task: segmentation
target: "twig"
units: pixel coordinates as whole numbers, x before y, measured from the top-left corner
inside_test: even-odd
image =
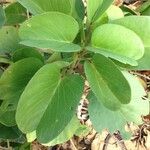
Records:
[[[0,150],[11,150],[8,148],[4,147],[0,146]]]
[[[112,136],[109,132],[104,141],[103,149],[101,150],[106,150],[109,143],[109,141]]]
[[[119,131],[115,131],[117,132],[113,133],[113,135],[118,145],[120,146],[121,150],[127,150],[127,149],[121,136]]]
[[[73,141],[72,140],[71,138],[70,141],[70,142],[72,146],[72,150],[78,150],[75,145]]]

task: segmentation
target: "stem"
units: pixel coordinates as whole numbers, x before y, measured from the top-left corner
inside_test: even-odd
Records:
[[[85,30],[85,24],[83,22],[82,24],[81,37],[81,47],[84,48],[86,44],[85,45],[86,41]]]
[[[73,149],[71,150],[77,150],[77,149],[73,141],[71,140],[73,139],[70,139],[70,143],[71,143]]]
[[[10,149],[0,146],[0,150],[8,150]]]
[[[149,102],[149,116],[150,114],[150,100]]]
[[[30,17],[28,9],[27,12],[27,19],[31,18]]]
[[[8,139],[7,140],[7,149],[10,150],[11,150],[10,143]]]
[[[148,91],[148,95],[149,107],[149,116],[150,114],[150,93]]]
[[[73,69],[76,67],[79,57],[78,53],[74,53],[73,60],[71,67]]]

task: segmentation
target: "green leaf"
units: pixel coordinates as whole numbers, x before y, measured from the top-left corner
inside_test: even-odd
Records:
[[[146,9],[144,9],[146,10],[141,13],[141,14],[146,16],[150,16],[150,6]]]
[[[103,16],[103,14],[109,7],[113,2],[115,0],[106,0],[108,1],[104,0],[103,1],[103,2],[97,10],[92,20],[92,22],[96,21],[102,14]]]
[[[93,63],[86,62],[84,68],[85,66],[85,71],[87,79],[88,80],[92,90],[96,96],[98,100],[98,101],[102,101],[103,104],[108,108],[112,110],[116,110],[120,108],[121,103],[125,104],[130,102],[131,93],[129,84],[128,83],[121,72],[112,61],[102,55],[97,55],[99,54],[95,55],[93,59]],[[121,89],[119,84],[120,82],[122,86],[123,85]]]
[[[15,139],[19,138],[20,134],[19,136],[18,131],[17,133],[15,128],[17,127],[7,127],[1,124],[0,125],[0,132],[1,130],[0,135],[0,139],[6,140],[7,139]]]
[[[104,14],[99,17],[96,21],[91,24],[91,30],[94,31],[98,26],[108,23],[109,19],[107,13],[105,12]]]
[[[92,28],[93,29],[94,29],[99,26],[103,24],[108,23],[108,21],[119,19],[124,17],[124,14],[122,10],[118,7],[114,5],[112,5],[105,11],[106,12],[99,16],[99,17],[94,23],[93,21]]]
[[[0,63],[9,64],[11,64],[12,63],[10,59],[11,58],[0,57]]]
[[[48,64],[42,67],[34,76],[26,87],[19,101],[16,116],[16,120],[18,125],[22,132],[29,133],[36,130],[38,140],[42,143],[47,143],[55,138],[63,131],[65,127],[70,121],[73,116],[79,101],[82,94],[83,85],[83,81],[81,77],[77,75],[73,75],[62,77],[61,78],[60,69],[68,64],[60,62],[62,63],[56,63]]]
[[[2,99],[16,105],[19,99],[19,98],[25,87],[29,81],[36,72],[43,64],[39,59],[33,58],[25,58],[9,66],[8,68],[3,74],[0,79],[0,99]]]
[[[121,7],[120,5],[121,10],[124,12],[124,16],[135,15],[137,15],[137,12],[135,10],[131,9],[127,6],[126,5],[122,5]]]
[[[85,10],[82,0],[43,0],[45,1],[37,0],[19,0],[17,1],[21,4],[34,15],[36,15],[46,12],[55,11],[70,15],[74,17],[80,24],[84,17],[84,15]]]
[[[86,125],[80,125],[77,130],[76,129],[75,135],[81,138],[86,136],[91,132],[91,128]]]
[[[146,47],[148,48],[145,48],[145,52],[143,57],[139,60],[138,61],[138,66],[133,68],[136,70],[150,70],[150,47]]]
[[[136,11],[137,11],[143,14],[143,12],[147,11],[147,10],[150,6],[150,1],[149,0],[145,2],[136,9]]]
[[[0,110],[0,123],[4,125],[10,127],[8,126],[12,126],[16,125],[15,116],[15,111],[10,111],[2,112],[4,111],[1,112]]]
[[[41,52],[37,52],[39,51],[33,48],[28,47],[24,47],[24,48],[19,49],[14,52],[12,58],[13,61],[15,62],[22,59],[30,57],[33,57],[39,59],[43,62],[44,62],[44,58],[43,57],[40,53]]]
[[[27,142],[31,143],[32,142],[37,138],[36,135],[36,131],[32,131],[34,132],[28,133],[26,134]]]
[[[72,0],[41,0],[43,1],[39,0],[19,0],[17,1],[21,4],[33,14],[35,15],[43,13],[43,12],[54,11],[63,12],[61,13],[70,14],[71,12]]]
[[[115,111],[112,111],[103,106],[103,104],[99,101],[96,98],[92,93],[89,97],[90,102],[89,107],[89,115],[93,125],[96,130],[96,131],[100,132],[105,128],[109,129],[110,132],[113,132],[117,130],[120,130],[123,134],[125,136],[127,135],[124,129],[126,122],[133,122],[137,124],[141,124],[142,122],[141,114],[142,115],[147,115],[149,112],[148,103],[150,102],[142,100],[141,96],[145,95],[145,92],[141,84],[137,78],[133,76],[128,73],[124,73],[125,76],[129,82],[130,86],[131,86],[132,96],[131,102],[128,104],[122,104],[119,110]]]
[[[99,48],[103,50],[127,57],[131,58],[136,60],[141,58],[144,54],[144,46],[140,38],[131,30],[122,26],[113,24],[106,24],[101,26],[100,26],[97,28],[95,30],[92,36],[92,46],[96,48]]]
[[[59,144],[65,143],[67,141],[72,138],[76,131],[81,125],[79,121],[76,117],[77,116],[74,116],[64,129],[55,139],[45,144],[43,142],[43,145],[48,146],[53,146]]]
[[[111,22],[112,23],[124,26],[124,27],[129,28],[129,29],[134,31],[142,40],[144,44],[145,47],[150,47],[150,27],[149,29],[150,23],[150,17],[148,16],[130,16],[116,20],[115,20]],[[137,46],[140,46],[140,44],[137,44]]]
[[[5,21],[5,14],[4,10],[2,6],[0,6],[0,28],[4,25]]]
[[[87,16],[89,21],[91,21],[97,10],[101,5],[103,2],[103,0],[88,0],[87,3]]]
[[[70,52],[78,51],[81,49],[80,46],[73,44],[72,42],[75,38],[79,30],[79,26],[77,22],[72,17],[61,13],[55,12],[48,12],[50,13],[46,13],[39,15],[35,16],[27,21],[21,25],[20,32],[20,36],[22,40],[22,42],[21,43],[25,45],[30,46],[41,48],[49,48],[53,50],[53,51]]]
[[[108,57],[123,63],[126,64],[128,64],[132,66],[137,66],[138,64],[136,60],[135,62],[135,60],[128,57],[124,56],[111,52],[109,52],[105,50],[98,48],[94,48],[89,46],[85,48],[87,48],[87,50],[88,50],[95,53],[105,55],[103,56]]]
[[[7,27],[2,27],[0,30],[0,52],[9,51],[11,51],[16,49],[20,46],[18,44],[20,40],[19,38],[17,29],[13,27],[5,26]]]
[[[56,138],[51,141],[47,143],[42,143],[42,145],[47,146],[52,146],[63,143],[67,141],[73,137],[73,136],[79,128],[82,128],[82,131],[85,130],[85,126],[83,129],[83,125],[81,125],[79,121],[76,117],[75,115],[64,129]],[[27,133],[26,138],[27,136],[27,141],[29,142],[33,142],[36,138],[36,131],[33,131],[35,132]]]
[[[84,18],[85,14],[85,8],[82,0],[73,0],[72,7],[72,15],[79,23],[80,24],[81,24]]]
[[[119,19],[124,17],[124,14],[122,10],[118,7],[114,5],[111,5],[107,10],[106,12],[108,16],[109,21],[110,20],[114,20]]]
[[[13,3],[9,5],[7,5],[9,6],[5,8],[6,20],[6,25],[15,25],[21,23],[27,19],[26,10],[24,7],[17,2]]]

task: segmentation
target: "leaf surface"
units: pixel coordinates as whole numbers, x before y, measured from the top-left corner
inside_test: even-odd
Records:
[[[90,85],[92,90],[96,96],[98,100],[102,102],[106,107],[112,110],[116,110],[120,108],[121,104],[121,103],[125,104],[130,102],[131,94],[130,87],[128,83],[121,72],[115,65],[112,61],[102,55],[95,55],[92,63],[86,62],[84,68],[85,66],[85,72]],[[120,88],[120,84],[118,83],[122,83],[122,88]]]
[[[98,48],[105,50],[109,52],[115,53],[119,55],[123,55],[123,56],[131,58],[136,60],[141,58],[144,54],[144,46],[142,41],[138,35],[134,32],[131,30],[122,26],[113,24],[107,24],[100,26],[97,28],[95,30],[92,36],[92,46]]]
[[[150,47],[150,27],[149,29],[150,23],[150,17],[148,16],[127,16],[129,17],[125,17],[117,20],[112,21],[112,23],[116,24],[121,25],[133,31],[141,38],[143,42],[145,47]]]
[[[30,81],[20,98],[17,110],[16,117],[17,123],[19,127],[24,133],[28,133],[32,132],[36,130],[38,140],[43,143],[47,143],[55,138],[63,131],[65,127],[70,121],[73,116],[79,101],[82,94],[83,85],[83,81],[81,77],[77,75],[73,75],[67,76],[62,78],[60,72],[61,68],[66,66],[66,63],[51,63],[53,64],[48,64],[42,67],[34,76]]]
[[[21,43],[25,45],[34,47],[43,48],[49,48],[53,50],[54,51],[67,52],[71,52],[78,51],[81,49],[79,45],[73,44],[72,42],[75,38],[79,30],[79,26],[75,19],[73,17],[57,12],[49,12],[39,15],[35,16],[28,20],[24,23],[21,26],[19,34],[21,38]]]

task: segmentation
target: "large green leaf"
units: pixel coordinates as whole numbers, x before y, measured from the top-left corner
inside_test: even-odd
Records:
[[[129,28],[129,29],[134,31],[142,40],[145,46],[146,47],[150,47],[150,27],[149,29],[150,25],[150,17],[148,16],[129,16],[127,17],[116,20],[115,20],[110,23],[118,24],[126,27]],[[139,46],[140,46],[140,44],[136,44]]]
[[[95,29],[95,30],[92,36],[92,46],[104,50],[121,55],[127,57],[131,58],[136,60],[141,58],[143,56],[144,52],[144,46],[140,38],[131,30],[122,26],[113,24],[105,24]]]
[[[89,106],[89,110],[90,120],[91,120],[93,125],[96,130],[96,131],[100,132],[105,128],[109,129],[110,132],[115,132],[113,131],[120,130],[125,136],[126,134],[124,128],[126,122],[133,122],[137,124],[141,124],[142,122],[141,114],[142,115],[147,115],[149,112],[149,108],[148,103],[150,102],[142,100],[142,96],[145,95],[145,92],[143,88],[138,79],[137,79],[133,76],[127,73],[124,73],[125,76],[129,82],[129,83],[131,87],[132,95],[132,99],[130,103],[125,105],[126,104],[122,104],[119,110],[116,111],[112,111],[103,106],[103,104],[99,101],[96,98],[92,93],[89,97],[90,102]]]
[[[15,51],[14,52],[12,58],[13,61],[15,62],[22,59],[30,57],[38,58],[39,59],[43,62],[44,60],[43,56],[38,52],[39,51],[33,48],[28,47],[24,47],[24,48],[19,49]]]
[[[20,40],[19,39],[18,32],[16,28],[7,26],[6,27],[2,27],[0,30],[0,52],[7,51],[11,51],[16,49],[20,46],[18,44]]]
[[[31,13],[35,15],[38,14],[45,12],[52,11],[58,11],[66,14],[70,14],[71,12],[71,5],[73,0],[41,0],[43,1],[39,0],[18,0],[19,4],[20,3],[30,11]]]
[[[102,55],[97,55],[99,54],[95,55],[93,59],[93,63],[86,62],[85,65],[85,72],[90,85],[92,90],[95,94],[98,100],[102,102],[106,107],[112,110],[116,110],[120,108],[121,103],[125,104],[130,102],[131,93],[129,84],[128,83],[121,72],[115,65],[112,61]],[[120,85],[123,85],[121,89],[120,86]]]
[[[9,6],[5,8],[6,20],[6,25],[15,25],[21,23],[27,19],[27,17],[26,13],[27,13],[25,8],[17,2],[10,4]]]
[[[25,58],[13,64],[9,67],[8,68],[3,74],[0,79],[0,99],[2,99],[6,101],[5,103],[7,103],[9,100],[8,105],[10,101],[10,103],[15,104],[18,102],[19,98],[25,87],[29,81],[35,73],[43,64],[39,59],[33,58]]]
[[[44,1],[38,0],[19,0],[17,1],[21,4],[28,10],[33,14],[35,15],[40,14],[45,12],[54,11],[60,12],[66,14],[73,16],[77,21],[81,23],[82,19],[83,21],[85,9],[83,4],[82,0],[42,0]]]
[[[4,10],[2,6],[0,6],[0,29],[2,25],[3,26],[5,22],[5,14]]]
[[[72,17],[61,13],[55,12],[50,12],[35,16],[27,21],[21,25],[20,32],[20,36],[22,40],[22,42],[21,43],[25,45],[30,46],[42,48],[49,48],[53,50],[54,51],[69,52],[78,51],[80,50],[80,46],[73,44],[72,42],[75,38],[79,30],[79,26],[77,22]]]
[[[115,0],[103,0],[103,2],[99,7],[96,12],[92,20],[92,22],[96,21],[102,14],[103,16],[103,14],[109,7],[113,2]]]
[[[62,77],[60,73],[60,69],[68,64],[60,62],[62,63],[56,63],[48,64],[42,67],[34,76],[26,87],[19,101],[16,116],[16,120],[19,127],[24,133],[29,133],[36,130],[38,140],[43,143],[47,143],[55,138],[63,131],[65,127],[70,121],[74,114],[79,101],[82,94],[83,85],[83,81],[81,77],[77,75],[73,75]]]
[[[89,21],[91,21],[97,10],[101,5],[103,2],[103,0],[88,0],[87,3],[87,16]]]

